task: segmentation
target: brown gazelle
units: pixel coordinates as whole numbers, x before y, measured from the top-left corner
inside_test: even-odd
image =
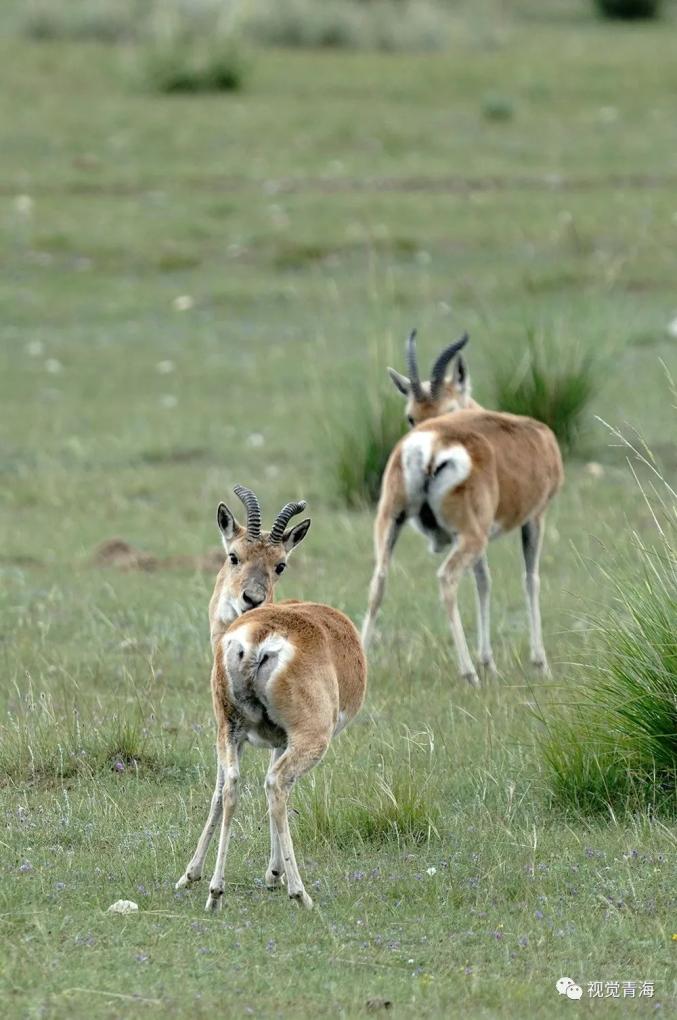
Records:
[[[533,418],[484,410],[470,398],[470,379],[460,353],[467,342],[467,334],[444,349],[433,366],[429,383],[419,380],[414,330],[407,341],[408,378],[389,368],[394,383],[407,400],[406,415],[413,430],[395,446],[384,473],[374,532],[376,561],[362,634],[365,649],[370,639],[375,618],[383,598],[389,562],[402,525],[408,520],[429,539],[431,552],[441,552],[452,546],[438,571],[442,599],[448,613],[461,674],[470,684],[479,685],[478,676],[469,652],[458,609],[457,593],[462,574],[472,567],[477,589],[479,662],[489,671],[495,671],[490,636],[490,576],[485,552],[490,538],[521,527],[532,663],[543,670],[548,668],[542,639],[539,597],[539,559],[542,545],[545,509],[563,482],[562,458],[555,436],[547,426]],[[447,379],[447,367],[455,359],[451,377]]]
[[[322,759],[332,738],[360,711],[366,688],[366,664],[358,633],[349,618],[327,605],[292,600],[272,605],[273,584],[285,566],[287,555],[304,537],[311,523],[308,519],[287,530],[290,518],[304,510],[305,502],[288,503],[278,515],[269,533],[261,533],[261,510],[254,493],[238,485],[234,490],[247,509],[247,526],[241,526],[223,502],[219,505],[217,517],[227,555],[217,579],[210,605],[210,624],[213,653],[212,698],[217,727],[217,777],[209,813],[195,852],[176,888],[185,887],[200,879],[209,844],[219,821],[221,826],[217,857],[206,906],[207,911],[219,908],[224,890],[225,861],[237,798],[241,754],[245,743],[272,749],[265,785],[269,810],[271,854],[265,881],[270,889],[282,885],[286,878],[288,895],[309,909],[313,902],[304,888],[296,862],[287,817],[288,798],[295,781]]]

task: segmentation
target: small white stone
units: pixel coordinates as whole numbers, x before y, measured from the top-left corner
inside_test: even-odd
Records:
[[[119,900],[110,905],[106,912],[113,913],[126,914],[136,912],[139,910],[138,904],[130,900]]]
[[[156,365],[156,371],[160,374],[169,374],[173,372],[175,368],[174,362],[170,360],[161,360]]]
[[[433,866],[432,866],[428,868],[426,872],[428,876],[432,877],[437,874],[437,869]]]
[[[34,206],[34,200],[28,194],[23,194],[16,196],[14,203],[15,209],[20,215],[29,216],[32,214]]]
[[[673,338],[677,339],[677,316],[675,316],[669,323],[667,327],[667,331],[669,335]]]
[[[61,362],[54,358],[50,358],[45,361],[45,368],[48,373],[52,374],[56,374],[60,373],[63,369]]]
[[[188,295],[181,295],[174,298],[173,305],[174,309],[178,311],[186,311],[192,309],[194,306],[194,300],[192,296]]]
[[[248,436],[246,441],[248,446],[254,448],[259,448],[263,446],[265,442],[264,436],[260,433],[253,433]]]
[[[597,462],[588,462],[585,467],[586,473],[593,478],[598,479],[604,476],[604,467]]]

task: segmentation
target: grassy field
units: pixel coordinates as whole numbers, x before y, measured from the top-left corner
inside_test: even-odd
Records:
[[[417,324],[425,359],[466,328],[476,398],[490,406],[497,358],[520,360],[530,332],[596,354],[601,382],[592,411],[647,441],[668,477],[677,473],[674,409],[664,365],[677,375],[674,340],[677,152],[675,22],[615,27],[595,21],[585,5],[556,5],[552,16],[512,17],[504,4],[490,23],[470,14],[450,53],[421,55],[264,51],[254,54],[248,87],[240,94],[194,98],[153,96],[138,86],[133,48],[1,39],[0,313],[0,804],[0,1002],[7,1017],[360,1016],[371,999],[392,1001],[394,1016],[551,1017],[569,1009],[613,1018],[675,1009],[675,829],[668,818],[566,816],[550,806],[547,774],[535,745],[538,711],[566,701],[600,648],[589,618],[613,598],[606,572],[633,569],[628,549],[632,532],[652,541],[653,520],[617,446],[592,414],[551,519],[542,568],[545,641],[555,674],[549,683],[530,673],[517,539],[492,547],[494,648],[501,675],[478,692],[462,687],[436,588],[435,563],[413,531],[398,546],[363,714],[295,793],[293,827],[300,867],[318,909],[306,916],[263,888],[268,836],[262,781],[267,754],[248,751],[221,915],[203,915],[205,890],[174,892],[203,822],[214,776],[206,608],[214,576],[187,564],[127,573],[93,564],[97,543],[118,536],[158,558],[200,556],[216,544],[215,507],[239,481],[257,490],[268,519],[286,499],[306,497],[314,526],[278,588],[281,595],[327,600],[361,619],[371,567],[371,510],[344,510],[334,496],[330,454],[358,377],[387,394],[386,363],[403,368],[403,337]],[[591,981],[654,981],[655,997],[589,999]],[[585,988],[579,1004],[560,1001],[554,983],[566,974]],[[139,915],[121,918],[104,912],[119,897],[138,901]],[[475,630],[470,584],[462,606],[469,633]]]

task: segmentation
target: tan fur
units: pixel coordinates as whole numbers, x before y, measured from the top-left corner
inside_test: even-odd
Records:
[[[412,395],[408,398],[406,408],[406,415],[411,425],[416,426],[431,418],[465,409],[478,409],[479,405],[473,400],[467,391],[456,384],[453,380],[445,379],[437,399],[433,399],[430,394],[430,383],[423,383],[425,399],[418,402]]]
[[[286,880],[288,895],[309,909],[313,902],[304,887],[297,866],[287,818],[287,802],[295,781],[322,759],[335,732],[349,722],[359,711],[366,692],[366,663],[359,636],[352,622],[342,613],[326,605],[290,600],[275,605],[267,604],[241,615],[229,625],[218,615],[224,590],[228,593],[232,578],[225,565],[217,578],[210,605],[210,625],[214,655],[212,674],[212,698],[217,727],[217,780],[209,815],[194,855],[176,888],[188,886],[200,878],[211,837],[221,819],[221,832],[215,868],[205,909],[212,910],[219,908],[224,890],[225,860],[237,797],[240,755],[246,741],[273,748],[266,783],[271,833],[271,856],[265,883],[272,889]],[[274,562],[269,550],[250,542],[248,549],[229,541],[229,549],[239,549],[243,570],[257,558],[267,566]]]
[[[428,476],[423,482],[427,493],[435,485],[431,468],[438,452],[460,446],[470,458],[470,474],[460,484],[450,487],[441,500],[437,536],[431,531],[433,547],[438,552],[439,536],[453,539],[452,549],[439,570],[441,596],[448,612],[462,675],[475,686],[479,679],[470,658],[457,606],[457,589],[462,575],[468,568],[474,568],[478,592],[480,662],[490,670],[495,670],[489,637],[489,598],[490,578],[485,553],[489,539],[496,533],[503,533],[521,526],[526,569],[525,578],[530,617],[532,663],[547,670],[540,629],[538,564],[543,533],[544,512],[563,482],[562,458],[554,435],[547,426],[531,418],[484,410],[469,398],[469,385],[458,391],[454,383],[447,379],[436,402],[429,399],[430,385],[423,383],[425,399],[417,402],[409,395],[406,414],[418,424],[394,449],[385,470],[374,531],[376,564],[370,587],[369,604],[362,634],[365,648],[370,639],[374,621],[382,600],[390,558],[400,529],[405,519],[414,516],[405,478],[404,453],[406,441],[417,434],[431,434]],[[466,406],[450,413],[439,414],[440,408],[447,408],[464,400]]]
[[[286,564],[287,557],[283,548],[279,543],[271,544],[268,539],[268,533],[263,533],[260,539],[253,540],[246,537],[245,529],[239,525],[239,531],[228,543],[228,554],[218,574],[209,605],[209,615],[212,646],[232,621],[232,617],[225,617],[218,612],[221,604],[229,598],[235,599],[252,581],[261,585],[264,602],[274,601],[274,586],[280,578],[275,569],[280,564]],[[235,555],[239,561],[237,565],[233,565],[230,560],[231,553]]]

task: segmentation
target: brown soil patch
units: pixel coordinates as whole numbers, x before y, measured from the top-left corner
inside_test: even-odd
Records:
[[[122,570],[138,570],[149,571],[178,569],[182,570],[196,570],[215,574],[223,565],[225,554],[221,548],[213,548],[203,555],[195,556],[182,555],[159,558],[134,547],[124,540],[117,538],[104,541],[97,546],[90,561],[93,566],[101,568],[111,567]]]

